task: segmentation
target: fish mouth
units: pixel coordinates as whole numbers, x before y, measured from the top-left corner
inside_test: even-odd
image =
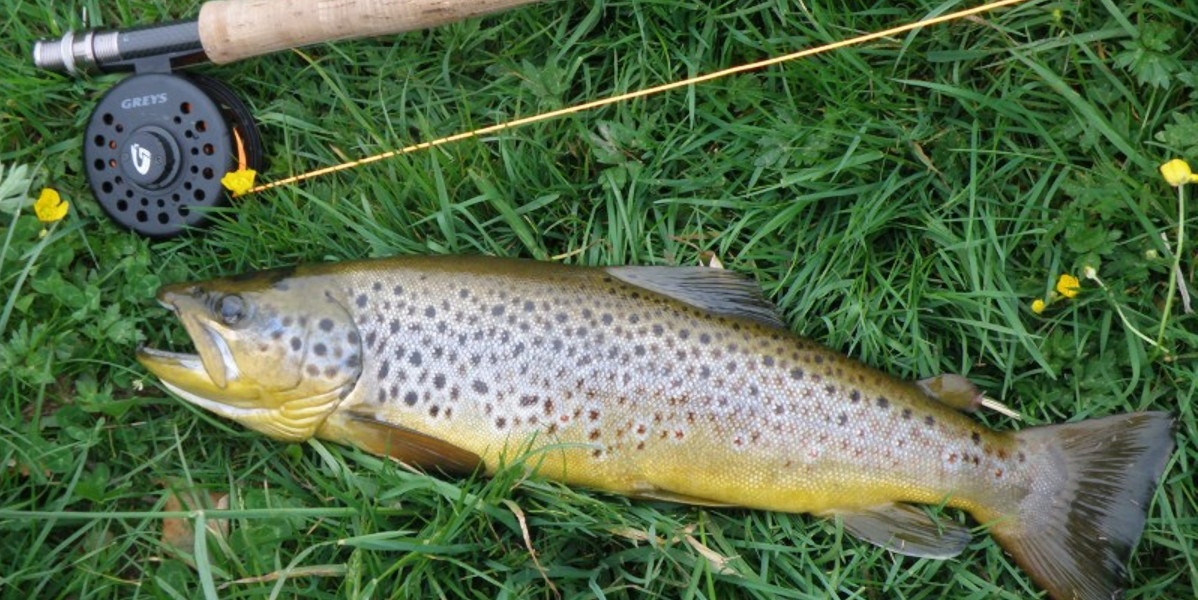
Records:
[[[199,355],[167,351],[142,346],[137,349],[136,359],[159,380],[171,392],[189,402],[224,417],[236,420],[269,412],[267,408],[243,406],[249,403],[243,395],[232,394],[226,382],[218,382],[211,377]]]
[[[229,345],[216,329],[198,316],[191,305],[200,302],[193,295],[175,286],[168,286],[158,293],[158,303],[175,314],[183,324],[198,353],[193,354],[176,352],[147,347],[138,347],[135,358],[172,392],[192,403],[229,418],[243,417],[263,410],[255,401],[259,392],[237,385],[240,372]]]

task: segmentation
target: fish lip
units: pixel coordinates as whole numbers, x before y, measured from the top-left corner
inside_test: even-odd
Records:
[[[199,288],[192,284],[181,283],[162,286],[156,294],[156,299],[160,305],[173,313],[183,326],[196,352],[188,354],[143,347],[138,347],[137,360],[164,382],[176,388],[199,385],[205,388],[226,389],[229,383],[238,376],[240,372],[228,343],[216,329],[193,311],[185,311],[184,306],[199,309],[203,299]]]

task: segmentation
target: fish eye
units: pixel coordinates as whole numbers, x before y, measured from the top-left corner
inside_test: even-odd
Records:
[[[246,312],[246,306],[244,301],[239,295],[233,294],[229,294],[221,297],[217,302],[215,306],[215,311],[223,323],[228,326],[232,326],[244,319]]]

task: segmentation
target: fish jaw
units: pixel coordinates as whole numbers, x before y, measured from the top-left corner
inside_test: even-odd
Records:
[[[357,340],[345,329],[352,325],[335,313],[339,308],[324,294],[287,295],[271,286],[254,286],[255,282],[224,279],[194,284],[185,283],[165,286],[157,293],[158,302],[178,316],[197,351],[193,355],[143,347],[137,350],[136,359],[172,393],[194,405],[276,439],[295,442],[310,439],[357,383],[359,349],[349,346],[336,347],[339,356],[344,350],[346,358],[335,369],[327,355],[335,344],[328,336],[340,336],[340,340]],[[222,318],[220,304],[233,295],[242,312],[236,323]],[[312,312],[287,301],[313,297],[326,297],[320,305],[324,312]],[[309,354],[308,347],[318,347],[322,350]]]

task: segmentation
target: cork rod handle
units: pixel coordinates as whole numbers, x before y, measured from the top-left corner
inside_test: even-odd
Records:
[[[206,55],[214,62],[220,64],[291,48],[329,41],[391,34],[433,27],[531,3],[538,0],[212,0],[202,5],[198,21],[200,37]]]

